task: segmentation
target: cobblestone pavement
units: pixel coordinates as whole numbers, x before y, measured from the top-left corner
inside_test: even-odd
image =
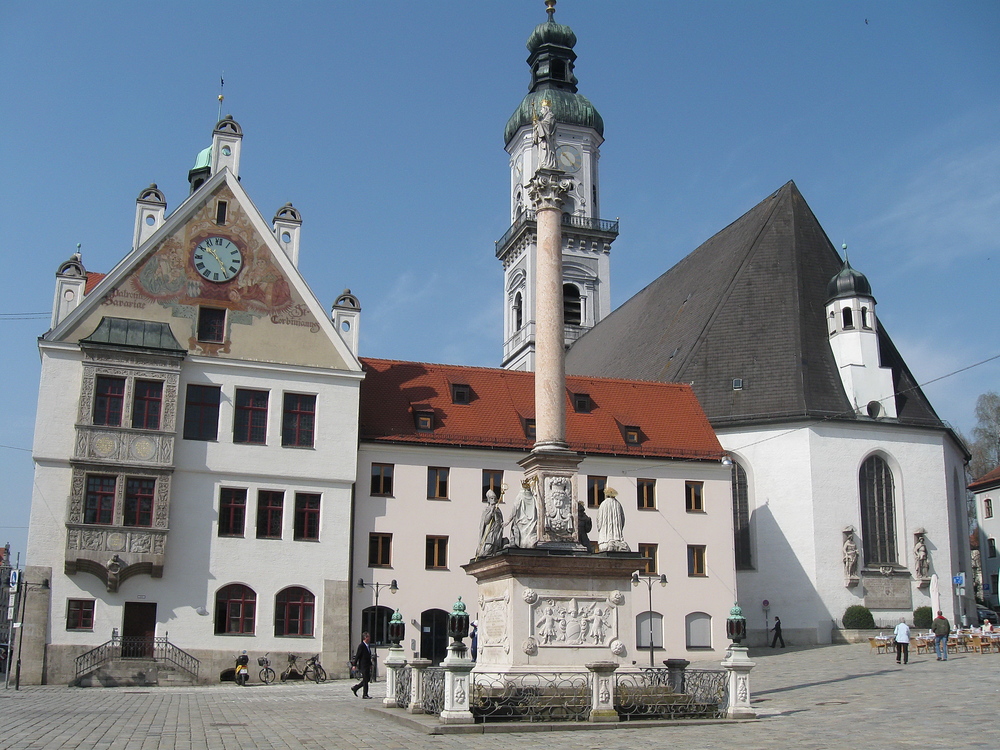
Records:
[[[907,666],[896,666],[893,656],[871,654],[867,644],[782,650],[758,649],[750,652],[757,665],[750,678],[758,722],[652,727],[618,724],[613,731],[558,731],[465,735],[429,736],[363,710],[379,703],[354,698],[345,679],[324,684],[253,685],[240,689],[233,684],[191,688],[72,688],[52,686],[0,689],[0,750],[272,750],[297,749],[466,750],[472,744],[479,750],[540,750],[643,749],[676,746],[689,750],[697,748],[844,748],[1000,748],[995,719],[1000,693],[1000,654],[955,654],[946,662],[937,662],[933,655],[914,655]],[[378,697],[385,688],[382,682],[373,685],[372,695]]]

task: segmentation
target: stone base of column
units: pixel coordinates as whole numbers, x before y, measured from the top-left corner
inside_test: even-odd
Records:
[[[617,662],[594,662],[585,664],[586,668],[592,672],[592,683],[591,710],[588,720],[592,722],[619,722],[620,718],[614,706],[615,702],[615,680],[614,673],[618,667]]]
[[[582,455],[552,443],[544,446],[536,446],[527,456],[518,462],[525,472],[535,498],[538,522],[538,541],[536,547],[542,549],[554,549],[579,552],[588,551],[579,541],[576,484],[577,467],[583,459]]]
[[[406,663],[404,651],[401,647],[396,646],[389,649],[389,656],[385,659],[386,673],[386,694],[382,702],[383,706],[387,708],[396,708],[399,704],[396,696],[396,692],[398,685],[398,670],[403,668]]]
[[[729,648],[726,655],[726,659],[721,662],[721,666],[729,672],[729,688],[728,707],[726,717],[732,719],[755,719],[757,715],[751,704],[749,674],[756,664],[749,659],[747,648],[733,644]]]
[[[445,686],[444,707],[439,716],[441,724],[471,724],[475,722],[470,709],[470,696],[472,689],[470,674],[476,663],[467,657],[468,650],[463,644],[453,643],[449,647],[449,656],[444,659],[442,665],[445,670]]]

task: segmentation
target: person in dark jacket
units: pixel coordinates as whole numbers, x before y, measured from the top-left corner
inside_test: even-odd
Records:
[[[367,632],[363,632],[362,636],[362,640],[357,649],[355,659],[356,665],[361,675],[361,681],[354,685],[351,689],[353,693],[357,696],[359,688],[363,688],[362,698],[366,699],[370,699],[369,693],[369,684],[371,676],[372,664],[372,656],[369,643],[371,635]]]
[[[782,649],[785,645],[782,634],[782,628],[780,618],[776,616],[773,628],[771,629],[774,634],[770,647],[774,648],[779,641],[780,641]]]

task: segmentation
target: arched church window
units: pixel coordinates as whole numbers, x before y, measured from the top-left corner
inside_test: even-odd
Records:
[[[563,286],[564,316],[564,323],[567,325],[582,325],[582,302],[579,288],[574,284],[566,284]]]
[[[984,498],[984,518],[992,518],[993,514],[993,504],[991,498]]]
[[[862,464],[859,474],[859,481],[864,560],[867,565],[875,565],[897,563],[897,557],[894,503],[894,482],[891,470],[887,462],[879,456],[871,456]]]
[[[744,468],[738,462],[733,461],[731,472],[732,476],[732,497],[735,561],[737,570],[744,570],[753,569],[751,548],[750,517],[747,474]]]
[[[515,296],[513,305],[514,327],[515,332],[523,327],[523,304],[521,292],[517,292]]]
[[[871,327],[869,320],[868,311],[866,307],[862,307],[860,311],[861,315],[861,323],[862,327],[866,329],[870,329]]]
[[[843,308],[842,313],[843,329],[851,329],[854,327],[853,320],[853,311],[849,308]]]

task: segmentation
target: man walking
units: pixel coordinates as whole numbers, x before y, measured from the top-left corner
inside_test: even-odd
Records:
[[[771,644],[771,648],[775,648],[777,643],[780,641],[782,649],[785,645],[782,634],[782,628],[780,618],[776,616],[773,628],[771,629],[774,634]]]
[[[910,630],[903,617],[895,627],[894,632],[894,637],[896,645],[896,664],[908,664],[908,651],[910,640]]]
[[[367,631],[362,633],[362,640],[357,649],[355,657],[356,665],[360,672],[361,676],[361,681],[350,688],[356,697],[357,696],[359,688],[363,688],[362,699],[370,699],[369,692],[369,685],[372,667],[372,657],[369,643],[370,639],[370,635]]]
[[[936,617],[932,623],[931,629],[935,636],[935,651],[938,661],[947,660],[948,656],[948,649],[947,644],[951,629],[949,621],[943,615],[942,611],[939,610]]]

